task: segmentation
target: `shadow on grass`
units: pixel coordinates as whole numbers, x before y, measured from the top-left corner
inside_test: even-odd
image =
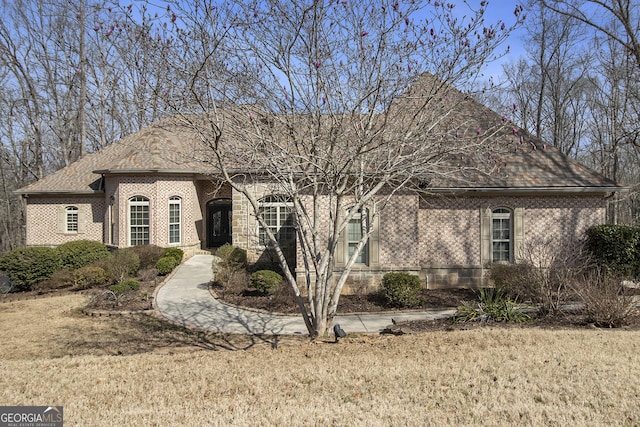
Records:
[[[257,346],[269,346],[276,349],[280,340],[278,336],[251,334],[230,334],[198,331],[149,315],[139,315],[96,317],[87,317],[80,313],[76,313],[77,318],[81,325],[64,327],[56,331],[54,335],[47,338],[56,341],[61,348],[56,352],[55,356],[104,355],[128,355],[144,353],[170,353],[201,349],[211,351],[225,350],[229,351],[248,350]]]

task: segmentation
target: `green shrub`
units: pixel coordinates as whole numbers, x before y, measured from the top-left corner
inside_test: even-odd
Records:
[[[164,248],[154,245],[148,244],[150,245],[141,245],[130,248],[132,250],[138,255],[140,263],[140,268],[144,269],[154,267],[158,260],[163,257],[165,252]]]
[[[107,272],[103,268],[95,266],[85,266],[74,271],[72,276],[73,278],[73,287],[77,290],[81,290],[103,285],[107,283],[108,277]]]
[[[63,267],[64,268],[76,269],[87,265],[97,260],[109,258],[110,253],[105,245],[101,242],[88,240],[78,240],[76,241],[71,241],[58,246],[57,249],[59,251]]]
[[[219,263],[227,267],[245,268],[247,264],[247,254],[246,250],[234,246],[227,243],[217,249],[215,255],[220,259]]]
[[[410,307],[418,305],[422,302],[420,296],[422,289],[420,277],[406,273],[388,273],[383,276],[382,282],[383,294],[387,304],[398,307]]]
[[[57,249],[48,247],[23,247],[11,251],[4,254],[0,259],[0,270],[4,271],[18,291],[25,291],[31,289],[31,287],[41,281],[49,279],[53,273],[61,268],[62,264],[59,251]]]
[[[177,260],[171,256],[166,256],[159,259],[155,265],[155,267],[159,275],[165,275],[171,272],[178,264]]]
[[[133,279],[127,279],[109,287],[109,290],[118,296],[128,292],[137,290],[140,288],[140,284],[137,280]]]
[[[266,294],[272,294],[276,292],[280,287],[283,279],[281,275],[274,271],[270,270],[260,270],[253,273],[250,278],[251,285],[257,290],[261,293]]]
[[[592,227],[587,230],[587,247],[594,257],[616,273],[629,277],[635,277],[640,276],[640,227],[623,225],[601,225]]]
[[[182,249],[178,248],[165,248],[164,250],[163,257],[171,257],[175,259],[176,261],[176,266],[180,264],[182,261],[184,256],[184,252]]]

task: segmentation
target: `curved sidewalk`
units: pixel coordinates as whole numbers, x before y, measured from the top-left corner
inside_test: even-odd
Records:
[[[212,277],[211,265],[213,261],[213,255],[195,255],[180,265],[171,277],[161,286],[156,295],[156,309],[168,320],[189,327],[205,331],[213,331],[222,333],[268,335],[307,335],[308,333],[301,316],[288,316],[243,309],[225,304],[213,298],[209,290],[209,283]],[[454,309],[414,312],[405,312],[343,315],[335,317],[334,324],[339,324],[347,333],[360,332],[379,332],[392,323],[392,318],[399,322],[414,320],[429,320],[448,317],[455,313]]]

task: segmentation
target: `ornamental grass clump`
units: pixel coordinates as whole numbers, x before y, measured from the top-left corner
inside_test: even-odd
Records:
[[[512,299],[503,289],[497,288],[480,288],[477,293],[479,299],[475,301],[466,301],[461,304],[454,315],[453,320],[457,322],[464,322],[481,320],[486,321],[491,320],[505,322],[512,322],[521,323],[530,320],[530,316],[521,310],[520,306],[515,299]]]

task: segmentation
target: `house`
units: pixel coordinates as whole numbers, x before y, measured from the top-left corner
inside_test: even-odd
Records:
[[[622,187],[567,157],[554,148],[534,138],[528,138],[524,144],[504,157],[499,174],[473,177],[463,180],[436,181],[429,183],[429,191],[422,194],[411,192],[398,193],[380,214],[369,242],[352,271],[346,292],[356,292],[375,283],[387,271],[404,271],[420,275],[427,287],[449,287],[476,286],[482,283],[484,266],[492,262],[515,261],[528,242],[554,235],[560,242],[582,238],[587,227],[604,223],[607,198]],[[186,254],[218,247],[228,242],[247,249],[251,260],[256,260],[266,253],[264,235],[245,199],[216,176],[217,168],[209,162],[211,152],[201,138],[168,118],[158,122],[17,191],[26,198],[26,244],[52,246],[79,239],[97,240],[114,247],[126,247],[145,244],[182,248]],[[287,218],[287,202],[276,194],[271,194],[268,185],[256,186],[262,206],[270,212],[269,223],[282,239],[292,242],[295,254],[295,227]],[[352,243],[346,232],[344,241],[340,242],[336,268],[343,268]],[[302,261],[298,258],[297,269],[301,278]]]

